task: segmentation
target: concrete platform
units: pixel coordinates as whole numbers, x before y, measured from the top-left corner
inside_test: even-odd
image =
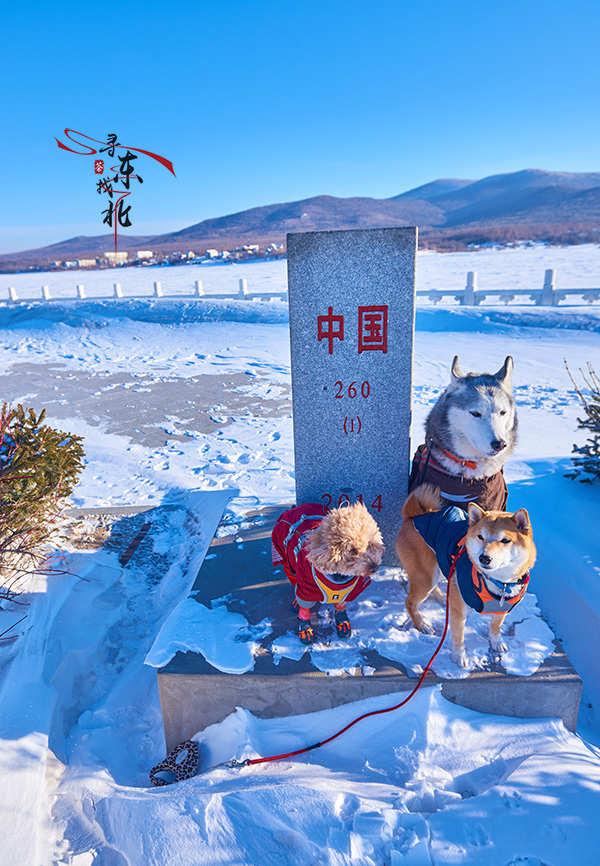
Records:
[[[254,670],[241,675],[226,674],[212,667],[199,653],[180,653],[157,672],[167,751],[207,726],[222,720],[240,705],[262,719],[330,708],[368,697],[413,689],[417,679],[407,676],[402,664],[381,657],[376,651],[362,651],[373,673],[363,677],[361,668],[356,668],[356,675],[331,676],[315,669],[307,652],[299,662],[283,657],[276,666],[270,652],[266,649],[257,657]],[[275,574],[271,564],[270,537],[273,522],[285,507],[264,509],[248,516],[238,533],[214,538],[208,553],[216,557],[205,559],[192,590],[197,600],[209,607],[212,599],[227,596],[227,609],[243,614],[253,624],[267,616],[273,620],[273,631],[265,643],[271,642],[295,626],[295,616],[290,612],[291,588],[282,571]],[[531,677],[508,676],[500,671],[478,671],[463,679],[443,680],[429,673],[423,685],[441,683],[443,695],[449,700],[477,711],[525,718],[560,717],[570,730],[575,730],[581,691],[581,680],[557,640],[555,651]]]

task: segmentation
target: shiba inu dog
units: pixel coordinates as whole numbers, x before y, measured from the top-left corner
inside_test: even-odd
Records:
[[[469,606],[481,613],[491,615],[489,638],[492,649],[500,654],[508,649],[501,637],[501,627],[508,612],[515,607],[525,594],[529,578],[529,571],[535,562],[536,554],[529,517],[525,508],[512,513],[497,511],[486,511],[471,502],[468,508],[468,517],[457,507],[444,504],[439,488],[426,484],[415,489],[405,501],[402,512],[404,522],[396,540],[396,550],[401,563],[409,578],[410,587],[406,602],[407,611],[417,629],[425,634],[434,634],[433,627],[420,615],[419,606],[434,590],[439,601],[441,593],[436,585],[441,573],[449,578],[453,559],[459,553],[449,590],[449,609],[453,651],[452,658],[460,667],[466,667],[467,659],[464,647],[464,627]]]
[[[452,363],[450,384],[437,401],[426,420],[426,442],[418,448],[414,458],[409,484],[409,491],[426,482],[438,486],[444,499],[463,507],[472,501],[489,510],[505,510],[508,496],[503,474],[503,466],[515,447],[517,432],[517,419],[511,381],[514,364],[511,356],[507,356],[501,369],[495,374],[463,373],[456,355]]]

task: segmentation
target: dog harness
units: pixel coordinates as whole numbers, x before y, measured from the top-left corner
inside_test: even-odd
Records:
[[[454,562],[457,587],[465,604],[481,614],[505,614],[516,606],[525,596],[530,577],[529,571],[516,582],[504,583],[479,573],[467,555],[462,555],[466,552],[465,539],[469,524],[465,513],[454,505],[440,511],[414,517],[414,527],[435,554],[440,568],[445,577],[449,577]],[[494,585],[495,592],[490,588],[490,584]]]
[[[282,564],[286,575],[296,590],[296,598],[302,607],[311,607],[317,602],[340,603],[354,600],[371,582],[371,577],[363,575],[324,574],[315,569],[306,556],[306,543],[308,535],[328,513],[328,509],[319,504],[310,503],[298,506],[283,513],[276,522],[272,534],[272,557],[273,565]]]
[[[451,474],[435,459],[427,445],[420,445],[414,455],[409,482],[409,492],[424,483],[429,483],[439,487],[443,498],[458,505],[466,505],[470,502],[475,502],[485,510],[505,511],[508,498],[508,492],[502,469],[493,475],[483,479],[469,479],[460,474]],[[470,466],[472,461],[463,461],[446,452],[455,461],[462,466]]]

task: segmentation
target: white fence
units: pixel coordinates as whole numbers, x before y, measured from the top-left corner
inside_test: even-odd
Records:
[[[427,299],[435,305],[439,303],[445,298],[458,301],[460,305],[477,306],[487,299],[491,299],[497,303],[508,304],[518,298],[528,299],[537,305],[556,306],[568,297],[575,302],[585,302],[590,304],[600,300],[600,288],[573,288],[555,289],[555,269],[547,269],[542,287],[537,289],[488,289],[480,290],[477,283],[477,272],[473,271],[468,272],[466,286],[463,290],[447,289],[417,290],[417,298]],[[160,282],[154,282],[153,297],[180,300],[203,299],[237,299],[269,301],[273,299],[287,300],[288,296],[287,292],[252,292],[248,290],[247,279],[240,279],[238,293],[205,293],[200,280],[195,281],[195,291],[191,294],[165,294]],[[147,298],[149,295],[124,295],[120,283],[114,283],[112,296],[94,296],[93,300],[101,300],[131,298]],[[40,302],[48,302],[69,300],[62,297],[53,300],[49,286],[45,285],[41,289]],[[20,303],[16,287],[8,287],[8,302],[13,303]],[[83,285],[77,284],[76,289],[75,301],[88,299]]]
[[[588,304],[600,300],[600,289],[594,288],[567,288],[557,290],[555,286],[556,273],[554,269],[546,269],[543,286],[538,289],[488,289],[480,290],[477,283],[477,272],[473,271],[468,272],[466,287],[460,291],[437,289],[417,291],[417,298],[427,298],[434,304],[440,303],[445,297],[457,300],[460,305],[478,306],[486,299],[491,298],[497,302],[508,304],[519,296],[534,301],[536,305],[544,305],[557,306],[560,302],[568,297],[581,298]]]
[[[288,292],[252,292],[248,290],[247,279],[239,279],[239,288],[237,293],[205,293],[200,279],[195,281],[195,290],[192,294],[176,293],[168,294],[163,291],[161,283],[157,281],[153,283],[154,288],[152,296],[136,294],[125,295],[120,283],[113,283],[113,295],[102,296],[94,295],[91,299],[87,296],[84,285],[80,284],[76,285],[76,295],[71,299],[76,301],[85,300],[138,299],[151,297],[177,300],[208,299],[237,299],[269,301],[273,299],[280,299],[287,302]],[[43,285],[41,289],[41,298],[36,299],[40,302],[47,302],[71,300],[62,296],[58,298],[53,298],[49,286]],[[30,303],[33,299],[20,299],[16,287],[8,287],[8,302],[13,303]]]

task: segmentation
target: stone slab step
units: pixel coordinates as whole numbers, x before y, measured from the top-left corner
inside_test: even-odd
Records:
[[[222,720],[240,705],[262,719],[321,710],[369,697],[412,690],[416,683],[415,677],[409,677],[401,663],[382,658],[377,651],[362,651],[373,673],[364,677],[362,668],[356,668],[354,675],[331,676],[314,668],[308,652],[298,661],[283,657],[276,666],[269,651],[257,656],[254,670],[241,675],[223,673],[212,666],[198,652],[179,652],[157,674],[167,746],[168,750],[208,726]],[[289,605],[293,596],[289,581],[272,569],[270,535],[275,519],[287,506],[263,508],[248,515],[240,527],[222,526],[223,534],[213,539],[209,552],[217,556],[206,558],[192,587],[195,599],[209,607],[211,600],[230,594],[227,609],[243,614],[250,622],[258,622],[267,616],[274,622],[270,641],[287,632],[295,624]],[[476,671],[463,679],[443,680],[429,673],[423,685],[441,684],[442,693],[447,699],[477,711],[525,718],[560,717],[570,730],[575,730],[581,691],[581,681],[559,642],[555,639],[555,650],[531,677],[508,676],[500,671]]]

